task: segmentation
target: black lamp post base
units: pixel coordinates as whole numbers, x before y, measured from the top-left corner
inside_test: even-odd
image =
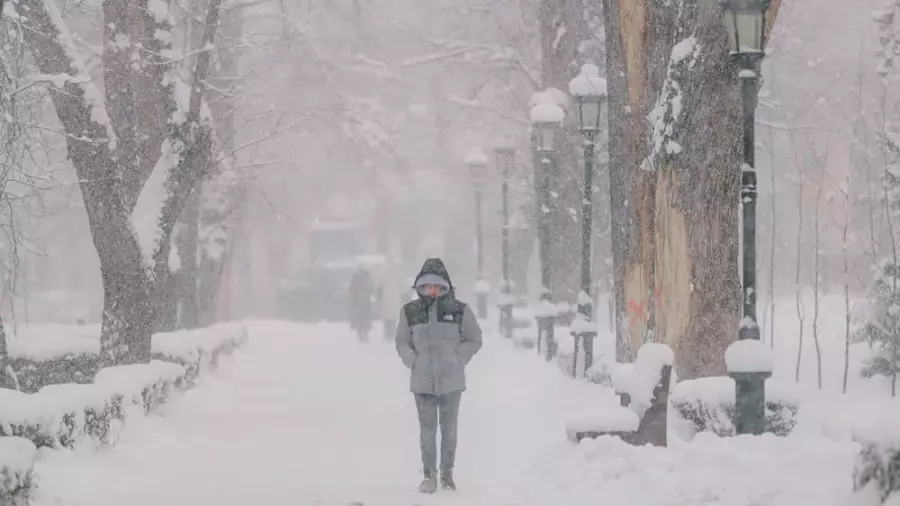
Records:
[[[745,325],[742,323],[738,331],[738,340],[749,340],[747,339],[760,340],[761,338],[761,331],[759,326],[755,321],[751,324]]]
[[[593,365],[593,360],[594,340],[597,336],[597,332],[572,332],[572,336],[576,339],[576,352],[574,358],[573,372],[577,378],[579,353],[578,352],[579,349],[583,350],[584,356],[584,372],[587,377],[587,373]]]
[[[505,338],[512,338],[513,323],[512,312],[513,306],[509,304],[503,304],[499,306],[500,312],[500,316],[499,325],[501,333]]]
[[[539,350],[547,361],[553,360],[557,353],[557,346],[554,335],[554,317],[540,317],[536,318],[538,325],[538,334]]]

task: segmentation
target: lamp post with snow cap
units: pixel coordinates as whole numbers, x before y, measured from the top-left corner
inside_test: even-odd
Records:
[[[593,230],[593,188],[595,148],[595,138],[600,129],[606,106],[607,96],[607,81],[600,77],[598,67],[592,64],[584,64],[579,75],[569,83],[569,90],[575,99],[578,114],[580,131],[584,137],[584,173],[582,203],[582,247],[581,270],[581,288],[578,298],[578,315],[572,325],[572,331],[576,344],[575,360],[578,360],[578,343],[581,342],[584,355],[584,369],[585,373],[593,364],[593,340],[597,333],[593,319],[591,288],[592,281],[591,268],[591,253]],[[577,362],[574,371],[578,371]]]
[[[729,346],[725,354],[726,367],[735,384],[735,429],[738,434],[749,434],[758,435],[763,433],[765,429],[765,382],[772,374],[774,360],[772,351],[760,341],[755,339],[744,339],[736,341]]]
[[[476,229],[477,265],[478,280],[475,286],[476,302],[476,309],[478,317],[482,319],[487,318],[487,296],[490,290],[490,285],[484,280],[483,226],[482,228],[482,213],[483,191],[486,178],[486,173],[488,161],[487,157],[480,148],[473,147],[467,155],[466,160],[470,170],[470,180],[473,186],[475,195]]]
[[[512,287],[509,277],[509,232],[510,220],[508,203],[509,185],[509,178],[512,172],[515,160],[515,149],[510,141],[495,148],[496,163],[502,179],[502,274],[501,299],[498,305],[500,309],[500,329],[505,338],[512,338],[512,313],[513,301],[511,291]]]
[[[743,124],[743,161],[741,169],[742,245],[742,283],[743,317],[739,327],[738,339],[761,339],[756,310],[756,224],[757,180],[755,168],[755,112],[758,96],[758,74],[766,43],[766,14],[771,0],[720,0],[730,47],[730,58],[740,66],[739,76],[742,86]]]
[[[557,347],[554,337],[554,323],[559,311],[552,301],[552,295],[550,290],[551,274],[549,213],[551,204],[550,200],[549,183],[552,162],[551,157],[555,149],[555,138],[560,125],[564,118],[564,111],[546,95],[535,94],[535,98],[546,97],[546,100],[535,100],[530,112],[535,154],[540,160],[540,171],[536,165],[535,184],[538,195],[538,205],[537,214],[542,288],[541,286],[540,299],[535,315],[538,325],[538,339],[537,348],[539,353],[543,353],[548,361],[555,356]]]

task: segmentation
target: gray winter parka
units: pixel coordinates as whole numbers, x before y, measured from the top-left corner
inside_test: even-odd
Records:
[[[468,305],[455,299],[451,285],[450,293],[434,299],[424,296],[405,305],[399,314],[395,340],[396,349],[402,361],[411,370],[410,391],[419,394],[441,395],[466,390],[465,368],[482,346],[482,332],[476,317]],[[450,283],[449,276],[440,259],[428,259],[417,279],[425,274],[432,273],[440,275]]]

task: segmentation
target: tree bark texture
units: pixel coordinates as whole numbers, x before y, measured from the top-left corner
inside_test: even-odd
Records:
[[[196,282],[198,324],[202,326],[214,323],[217,319],[217,307],[224,274],[229,244],[236,226],[236,214],[243,211],[245,201],[244,188],[237,183],[238,177],[231,155],[224,160],[220,160],[217,166],[210,166],[211,173],[203,183],[200,193],[202,197],[198,243],[198,274]],[[210,92],[208,102],[214,121],[222,152],[231,153],[235,147],[235,115],[237,108],[235,97],[237,93],[234,77],[239,73],[237,48],[223,48],[216,52],[216,63],[210,78],[213,88]],[[227,40],[239,40],[241,36],[241,17],[239,9],[223,10],[220,29]]]
[[[183,210],[175,230],[173,241],[178,253],[180,263],[178,273],[173,273],[177,279],[177,287],[174,296],[179,308],[177,322],[177,329],[192,329],[200,326],[200,311],[198,299],[197,286],[199,262],[198,256],[199,250],[200,209],[201,205],[201,192],[194,192]]]
[[[741,163],[741,113],[737,69],[728,62],[728,53],[720,6],[716,0],[676,0],[665,6],[649,0],[605,0],[610,84],[610,141],[614,255],[618,319],[623,322],[624,358],[632,358],[638,347],[648,340],[666,343],[674,348],[679,378],[724,374],[724,350],[735,339],[740,310],[740,284],[738,268],[739,214],[739,174]]]
[[[123,364],[150,361],[150,343],[159,301],[165,290],[157,290],[156,282],[168,280],[169,235],[188,195],[208,164],[212,139],[208,123],[201,117],[202,83],[209,74],[209,51],[200,52],[194,71],[189,110],[184,123],[168,126],[175,108],[173,83],[165,77],[172,64],[163,60],[160,33],[172,30],[166,21],[157,20],[146,8],[147,1],[106,0],[103,5],[105,25],[104,75],[105,97],[88,81],[83,62],[72,52],[78,50],[58,9],[40,0],[21,0],[15,4],[18,14],[27,26],[23,34],[41,74],[72,76],[61,86],[49,86],[49,93],[66,134],[68,155],[77,173],[93,239],[100,261],[104,295],[101,347],[105,362]],[[159,223],[161,240],[153,254],[154,268],[148,267],[129,219],[144,185],[161,154],[160,146],[166,137],[179,147],[177,166],[171,169],[166,182],[167,195]],[[204,43],[212,43],[222,0],[212,0],[206,20]]]
[[[104,293],[104,305],[102,327],[102,349],[105,360],[120,363],[149,361],[150,333],[153,317],[153,310],[150,300],[152,285],[146,273],[137,240],[129,224],[129,218],[134,199],[116,198],[126,194],[130,184],[127,178],[120,178],[113,152],[115,143],[105,116],[96,102],[103,99],[95,93],[86,92],[87,88],[70,80],[61,87],[50,87],[50,94],[60,121],[67,134],[67,152],[79,178],[81,191],[88,217],[93,241],[99,255]],[[24,0],[16,4],[19,14],[29,21],[28,29],[24,30],[25,38],[39,70],[42,74],[79,76],[84,69],[77,68],[60,39],[61,34],[53,17],[59,13],[48,12],[41,0]]]

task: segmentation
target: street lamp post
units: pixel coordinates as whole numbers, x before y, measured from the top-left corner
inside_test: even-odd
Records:
[[[487,157],[480,148],[474,147],[465,158],[470,170],[470,177],[475,193],[477,265],[478,280],[475,286],[476,302],[476,311],[479,319],[487,318],[487,297],[491,286],[484,280],[484,261],[482,215],[483,192],[488,161]]]
[[[584,137],[584,177],[582,207],[582,248],[581,271],[581,290],[578,297],[578,316],[572,327],[573,334],[576,338],[576,349],[575,360],[578,360],[578,342],[582,343],[584,358],[584,372],[591,368],[593,360],[593,340],[597,333],[596,326],[592,321],[593,315],[591,263],[593,200],[593,185],[595,153],[595,138],[600,129],[607,98],[607,81],[600,77],[598,67],[592,64],[584,64],[581,69],[581,73],[570,82],[569,91],[574,96],[577,107],[580,131]],[[574,370],[578,372],[577,363]]]
[[[509,276],[509,232],[510,222],[508,196],[509,192],[509,180],[515,161],[515,148],[510,144],[495,148],[496,161],[502,180],[502,213],[503,217],[502,230],[502,274],[501,299],[498,305],[500,309],[500,329],[505,338],[512,338],[512,316],[513,298],[511,292],[512,287]]]
[[[548,361],[555,356],[557,347],[554,337],[554,323],[558,313],[553,305],[550,288],[551,280],[550,233],[549,212],[551,207],[549,188],[551,157],[555,148],[555,136],[564,117],[564,111],[555,103],[549,100],[535,103],[530,112],[530,120],[532,125],[535,145],[535,154],[540,158],[541,170],[535,172],[535,182],[538,193],[538,205],[537,214],[542,285],[538,309],[535,313],[538,325],[538,352],[543,351],[545,357]]]
[[[752,339],[759,340],[761,336],[756,313],[756,225],[757,181],[755,166],[755,112],[758,95],[758,73],[764,54],[766,38],[766,14],[771,0],[719,0],[724,12],[724,20],[730,47],[730,58],[740,66],[739,78],[742,86],[743,124],[743,161],[741,169],[742,245],[742,285],[743,315],[738,334],[738,340]]]

